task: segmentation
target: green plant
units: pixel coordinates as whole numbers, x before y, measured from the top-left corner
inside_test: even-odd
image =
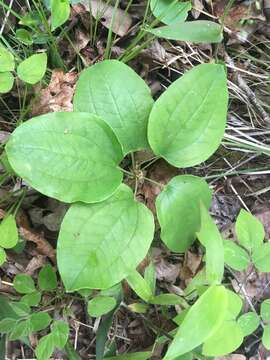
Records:
[[[34,118],[20,125],[11,136],[6,146],[6,151],[10,165],[28,184],[44,194],[65,202],[73,203],[65,216],[60,231],[57,248],[58,267],[67,292],[84,289],[108,289],[125,279],[143,300],[151,304],[167,305],[180,304],[187,306],[183,298],[172,294],[155,295],[155,281],[151,267],[143,278],[134,270],[147,254],[154,236],[154,226],[153,215],[144,205],[136,200],[131,188],[122,183],[123,173],[139,181],[141,175],[136,166],[130,171],[118,166],[124,157],[135,151],[151,148],[156,156],[163,158],[176,167],[189,167],[205,161],[218,147],[224,133],[228,100],[225,71],[222,64],[205,64],[197,66],[173,83],[154,104],[149,88],[137,74],[126,65],[114,60],[107,60],[86,69],[81,75],[76,88],[73,113],[53,113]],[[206,249],[206,271],[209,284],[221,283],[223,275],[223,241],[216,241],[218,232],[213,227],[206,209],[210,206],[211,192],[204,180],[194,176],[183,175],[173,178],[163,189],[157,200],[157,210],[161,228],[161,238],[171,250],[184,252],[196,238],[196,234]],[[88,307],[90,315],[99,316],[113,309],[117,305],[110,294],[100,292],[99,297],[90,301]],[[222,286],[212,285],[206,293],[212,300],[211,312],[215,307],[215,296],[219,300],[227,291]],[[200,345],[205,339],[199,338],[183,349],[187,352]],[[223,320],[222,313],[219,321],[214,311],[213,320],[216,330]],[[52,336],[48,335],[38,348],[47,348]],[[208,232],[213,232],[213,241],[209,241]],[[202,208],[202,225],[201,229],[200,200]],[[226,301],[222,299],[226,313]],[[220,258],[215,257],[218,251]],[[33,284],[29,287],[34,291]],[[208,299],[204,306],[209,305]]]
[[[47,66],[47,54],[43,53],[33,55],[18,64],[17,69],[17,74],[18,78],[28,84],[34,84],[41,80],[45,74]],[[9,51],[3,47],[0,47],[0,93],[7,93],[12,89],[14,82],[15,60],[13,54]]]

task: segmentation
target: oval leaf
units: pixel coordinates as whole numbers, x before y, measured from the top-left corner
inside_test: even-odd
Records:
[[[0,93],[6,93],[10,91],[12,89],[14,81],[14,78],[11,72],[2,72],[4,73],[0,73]]]
[[[261,307],[260,314],[264,322],[265,321],[270,321],[270,299],[267,299],[262,302]]]
[[[107,296],[97,296],[89,301],[88,304],[88,314],[93,317],[99,317],[113,310],[116,305],[116,301],[115,298]]]
[[[154,223],[152,213],[142,204],[134,200],[133,194],[130,188],[122,184],[112,197],[101,203],[88,205],[84,204],[76,204],[71,206],[64,219],[62,224],[58,241],[58,249],[57,254],[59,270],[65,286],[68,291],[78,290],[84,288],[105,289],[111,287],[125,278],[143,259],[146,255],[152,241],[154,232]]]
[[[224,259],[226,264],[232,268],[238,271],[242,271],[246,269],[248,266],[250,262],[249,254],[243,249],[232,241],[230,240],[225,240],[223,241],[224,249]]]
[[[18,241],[18,232],[15,219],[13,215],[11,214],[10,214],[3,219],[0,225],[0,246],[7,249],[14,248]]]
[[[35,54],[31,56],[25,60],[20,63],[17,69],[17,73],[19,78],[23,81],[30,84],[34,84],[40,81],[44,76],[46,71],[47,65],[47,56],[44,52],[39,54]]]
[[[217,43],[221,42],[223,38],[222,33],[222,29],[220,25],[216,23],[210,21],[202,20],[195,20],[197,21],[192,21],[176,23],[170,25],[152,29],[147,29],[147,31],[153,34],[158,37],[167,39],[172,40],[184,41],[196,43]]]
[[[173,0],[151,0],[150,4],[152,12],[153,12],[154,16],[164,23],[168,25],[170,24],[179,23],[185,21],[188,15],[188,11],[190,11],[192,7],[190,2],[180,2]]]
[[[46,264],[40,271],[38,275],[38,283],[39,287],[41,290],[50,291],[56,289],[57,285],[57,279],[55,271],[54,272],[53,268],[50,264]]]
[[[205,207],[209,208],[211,203],[211,191],[205,181],[198,177],[186,175],[175,177],[170,181],[156,199],[156,206],[158,219],[161,227],[161,238],[170,250],[177,252],[184,252],[192,244],[196,237],[196,232],[199,231],[200,225],[200,200],[204,203]]]
[[[19,274],[15,276],[13,284],[15,289],[18,293],[27,294],[34,292],[36,290],[34,282],[30,275],[24,274]]]
[[[226,74],[222,65],[210,64],[203,64],[195,67],[173,83],[162,95],[156,102],[150,115],[148,130],[148,137],[150,145],[156,155],[163,157],[171,164],[177,167],[189,167],[200,163],[208,158],[215,152],[219,145],[224,134],[226,119],[228,99],[228,94],[226,82]]]
[[[261,272],[270,272],[270,244],[269,242],[263,244],[257,248],[254,249],[252,255],[252,261],[256,268]]]
[[[223,322],[225,318],[228,302],[228,298],[226,290],[223,286],[211,286],[196,302],[189,310],[182,323],[163,360],[171,360],[194,349],[206,341],[206,339],[213,335]]]
[[[264,228],[262,224],[257,218],[247,211],[242,208],[236,220],[235,229],[236,233],[239,243],[244,247],[250,251],[260,246],[263,242],[265,235]]]
[[[112,127],[124,149],[125,154],[131,151],[148,148],[147,135],[147,127],[148,119],[153,103],[149,88],[143,80],[129,67],[123,63],[115,60],[107,60],[96,64],[83,71],[77,83],[74,100],[74,110],[88,112],[96,114],[100,116]]]
[[[0,47],[0,72],[5,72],[14,71],[15,67],[15,63],[13,54],[4,48],[2,47]]]
[[[57,28],[63,24],[68,20],[70,13],[70,4],[69,0],[52,0],[51,3],[51,15],[52,13],[51,26],[53,32],[56,28]]]
[[[238,320],[237,321],[242,330],[244,336],[247,336],[253,333],[258,327],[260,323],[260,317],[254,312],[249,312],[240,316]]]
[[[121,148],[113,132],[104,121],[92,114],[84,113],[50,113],[27,121],[17,128],[12,135],[6,147],[9,162],[16,173],[27,181],[33,188],[46,195],[68,203],[77,201],[92,202],[102,201],[110,196],[116,189],[122,181],[122,172],[116,167],[123,157]]]

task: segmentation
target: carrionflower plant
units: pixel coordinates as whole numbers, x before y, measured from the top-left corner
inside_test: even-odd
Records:
[[[141,292],[137,283],[143,281],[134,274],[135,269],[147,254],[154,236],[154,220],[151,211],[138,201],[131,188],[123,183],[123,173],[127,171],[121,168],[121,163],[125,156],[140,150],[152,150],[155,156],[162,158],[175,167],[186,168],[196,165],[206,160],[217,150],[224,134],[228,103],[228,95],[226,73],[223,65],[212,63],[198,65],[177,80],[154,102],[148,86],[130,67],[116,60],[105,60],[86,69],[81,74],[77,84],[74,99],[74,112],[51,113],[30,119],[19,126],[12,134],[6,146],[6,151],[10,165],[28,184],[43,194],[71,204],[62,222],[57,245],[57,256],[58,268],[67,292],[84,289],[108,289],[126,278],[132,287],[142,293],[141,297],[155,304],[162,299],[151,298],[151,289]],[[207,211],[211,202],[211,190],[202,178],[189,175],[175,176],[162,190],[156,201],[157,214],[161,229],[161,239],[172,251],[184,252],[196,238],[196,234],[206,249],[207,275],[210,287],[193,310],[188,312],[186,323],[193,323],[193,312],[209,305],[208,296],[217,301],[213,306],[222,298],[224,309],[228,307],[227,290],[219,285],[222,279],[224,260],[222,240],[214,234],[215,241],[211,242],[201,228],[201,220],[207,223]],[[165,359],[172,359],[204,343],[206,348],[205,353],[211,355],[206,340],[210,339],[224,322],[224,315],[220,315],[213,328],[204,333],[205,337],[192,340],[190,344],[180,350],[173,342]],[[211,257],[215,251],[220,252],[220,262],[212,262]],[[162,301],[176,301],[165,297]],[[138,176],[134,169],[133,177]],[[229,320],[234,321],[235,315]]]

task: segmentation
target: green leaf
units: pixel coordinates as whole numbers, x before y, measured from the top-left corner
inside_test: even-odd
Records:
[[[38,285],[40,289],[46,291],[50,291],[56,289],[57,285],[57,279],[55,271],[54,271],[52,266],[50,264],[46,264],[40,271],[38,275]]]
[[[148,119],[153,103],[149,87],[146,84],[133,70],[125,64],[115,60],[106,60],[92,66],[83,71],[77,83],[74,100],[74,111],[83,111],[93,113],[99,115],[112,127],[124,149],[125,154],[132,151],[148,148],[147,133],[147,127]]]
[[[4,264],[6,260],[6,253],[4,249],[0,247],[0,266]]]
[[[41,299],[41,293],[37,291],[35,291],[35,292],[27,294],[22,297],[20,301],[25,304],[31,307],[33,306],[37,306],[39,303]]]
[[[152,294],[155,294],[156,284],[156,271],[155,267],[153,263],[153,261],[151,261],[147,267],[145,269],[144,274],[144,278],[145,280],[148,284],[150,288]]]
[[[13,88],[14,78],[12,73],[10,72],[2,72],[4,73],[0,73],[0,93],[7,93]]]
[[[265,326],[262,338],[262,343],[264,347],[268,350],[270,350],[270,324],[269,324]]]
[[[151,0],[150,5],[151,6],[151,10],[156,18],[168,25],[170,24],[179,23],[185,21],[188,15],[188,11],[192,10],[192,6],[190,2],[180,2],[176,0]]]
[[[57,28],[63,24],[69,19],[70,11],[70,7],[69,0],[51,0],[51,16],[52,14],[51,25],[52,31],[53,31]]]
[[[19,317],[24,317],[28,316],[31,310],[29,306],[27,304],[20,302],[11,302],[9,303],[12,309],[15,313],[17,315],[16,318]]]
[[[52,330],[51,334],[52,334],[55,347],[56,347],[59,349],[65,348],[64,347],[67,342],[69,334],[69,327],[67,323],[61,320],[60,320],[53,322]]]
[[[252,255],[252,261],[254,265],[259,271],[264,272],[270,272],[270,243],[268,242],[269,243],[265,243],[254,249]]]
[[[227,311],[225,319],[225,321],[228,320],[235,320],[241,311],[243,306],[243,302],[240,296],[233,292],[233,291],[226,289],[227,294],[228,298],[228,304]]]
[[[241,327],[233,320],[228,320],[230,321],[225,321],[213,335],[207,339],[203,346],[203,355],[210,356],[222,356],[231,353],[237,349],[241,345],[243,341],[243,333]]]
[[[2,47],[0,47],[0,72],[5,72],[14,71],[15,67],[15,63],[13,54],[4,48]]]
[[[42,330],[48,327],[50,324],[52,320],[52,319],[48,313],[43,312],[39,312],[31,315],[29,319],[31,330],[31,332],[37,332]]]
[[[89,301],[88,304],[88,314],[93,317],[99,317],[113,310],[116,305],[116,301],[115,298],[111,297],[101,296],[97,296]]]
[[[196,238],[196,233],[200,228],[200,212],[199,205],[201,200],[208,209],[211,203],[211,195],[212,193],[205,181],[201,178],[189,175],[175,176],[166,186],[156,199],[156,207],[158,219],[161,227],[161,238],[170,250],[177,252],[182,252],[186,251]]]
[[[176,305],[183,304],[184,302],[184,300],[179,296],[174,294],[168,293],[164,293],[166,294],[162,294],[155,296],[152,297],[149,302],[152,304],[161,305]]]
[[[222,33],[222,29],[220,25],[214,22],[203,20],[198,20],[194,21],[190,21],[186,22],[174,23],[170,25],[151,29],[151,28],[145,29],[149,32],[153,34],[158,37],[167,39],[172,40],[184,41],[196,43],[220,43],[223,38]]]
[[[81,360],[81,358],[73,347],[73,345],[69,342],[67,342],[65,346],[65,351],[69,360]]]
[[[24,294],[28,294],[33,292],[36,290],[34,282],[31,276],[26,274],[19,274],[15,276],[13,283],[15,290],[19,293]]]
[[[238,324],[241,328],[244,336],[247,336],[252,334],[258,327],[260,323],[260,317],[254,312],[249,312],[240,316],[237,321]]]
[[[8,339],[11,341],[17,340],[28,335],[31,331],[30,326],[30,324],[28,320],[23,320],[19,322],[18,322],[16,326],[16,327],[13,328],[9,334]]]
[[[30,84],[35,84],[41,80],[44,76],[46,71],[47,65],[47,57],[46,53],[42,53],[38,54],[35,54],[26,59],[19,64],[17,68],[17,73],[19,78],[23,81]]]
[[[146,360],[150,358],[152,354],[151,352],[132,352],[134,353],[129,353],[127,354],[110,357],[105,357],[104,360]]]
[[[243,249],[232,241],[230,240],[225,240],[223,241],[224,251],[224,259],[226,264],[232,268],[238,271],[242,271],[245,270],[248,266],[250,262],[249,254]]]
[[[199,240],[204,246],[206,250],[206,273],[207,279],[209,283],[219,283],[223,280],[224,266],[224,255],[223,240],[213,220],[209,214],[207,210],[201,202],[201,228],[197,235]]]
[[[267,299],[262,302],[261,307],[260,314],[264,322],[265,321],[270,321],[270,299]]]
[[[122,181],[122,171],[116,167],[123,158],[121,147],[114,134],[107,124],[95,115],[86,113],[71,113],[57,112],[34,118],[20,125],[13,133],[6,146],[7,155],[10,163],[15,172],[37,190],[46,195],[68,203],[77,201],[92,202],[102,201],[107,198],[115,191]]]
[[[153,295],[151,288],[145,279],[135,270],[131,271],[133,272],[130,272],[126,279],[129,285],[138,296],[146,302],[149,302]]]
[[[46,360],[50,358],[53,353],[55,348],[53,334],[48,334],[40,339],[38,344],[35,350],[35,354],[37,358],[37,360]]]
[[[22,29],[16,29],[16,38],[22,43],[26,45],[30,45],[33,44],[33,39],[31,34],[28,30],[20,28]]]
[[[12,318],[5,318],[0,321],[0,333],[3,334],[11,332],[15,327],[17,323],[17,320]]]
[[[129,310],[133,311],[131,312],[140,313],[146,313],[149,307],[149,305],[140,303],[133,303],[128,305]]]
[[[171,360],[194,349],[203,343],[216,332],[216,331],[220,326],[225,318],[228,302],[228,296],[225,287],[213,285],[207,290],[204,293],[189,310],[184,319],[182,324],[179,328],[163,360]]]
[[[168,88],[155,103],[149,119],[148,134],[149,143],[155,154],[164,158],[171,164],[177,167],[188,167],[196,165],[207,159],[215,152],[219,145],[223,136],[225,128],[228,102],[228,93],[226,76],[223,65],[211,64],[203,64],[195,67],[173,83]]]
[[[130,188],[123,183],[114,194],[104,202],[95,204],[74,204],[68,211],[63,221],[59,236],[57,254],[59,271],[67,291],[72,291],[84,288],[105,289],[118,283],[126,277],[145,257],[153,239],[154,229],[154,222],[152,213],[142,204],[134,200],[134,196]]]
[[[2,221],[0,225],[0,246],[7,249],[13,248],[17,243],[18,241],[18,233],[15,219],[13,215],[9,213],[9,215],[5,217]]]
[[[239,242],[242,246],[251,251],[262,244],[265,236],[264,228],[261,222],[254,216],[250,213],[243,209],[241,209],[236,221],[235,228],[236,234]]]

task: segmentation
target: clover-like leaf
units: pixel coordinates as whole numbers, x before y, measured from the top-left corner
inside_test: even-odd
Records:
[[[156,199],[156,206],[158,219],[161,227],[161,238],[170,250],[177,252],[184,252],[192,243],[196,237],[196,233],[200,228],[200,200],[204,203],[205,207],[209,208],[211,203],[211,197],[212,193],[205,181],[201,178],[189,175],[175,176],[166,186]]]
[[[226,290],[223,286],[218,286],[214,285],[207,289],[188,311],[173,340],[163,360],[171,360],[194,349],[203,343],[219,328],[225,318],[228,305],[228,296]]]
[[[17,244],[18,240],[18,232],[15,219],[13,215],[9,213],[9,215],[5,217],[2,221],[0,225],[0,246],[6,249],[8,249],[12,248]]]
[[[83,111],[93,113],[100,116],[112,127],[124,149],[125,154],[132,151],[148,148],[147,133],[147,127],[148,119],[153,103],[149,87],[132,69],[123,63],[115,60],[106,60],[90,67],[83,71],[77,83],[74,100],[74,111]]]
[[[36,290],[34,282],[31,276],[27,274],[17,274],[14,279],[14,280],[13,284],[16,291],[22,294],[28,294],[33,292]]]
[[[38,54],[35,54],[26,59],[19,64],[17,70],[18,77],[25,82],[33,85],[40,81],[44,76],[46,71],[47,65],[47,57],[46,53],[42,53]]]
[[[263,242],[265,235],[264,228],[262,224],[257,218],[247,211],[242,208],[236,220],[235,229],[236,233],[239,243],[244,247],[250,251],[260,246]]]
[[[116,305],[116,301],[114,297],[106,296],[96,296],[95,298],[91,299],[88,303],[88,314],[93,317],[99,317],[113,310]]]
[[[264,243],[258,247],[255,248],[252,253],[252,261],[255,266],[259,271],[264,272],[270,272],[270,242],[266,243]]]
[[[51,265],[50,264],[46,264],[40,271],[38,275],[38,284],[40,289],[43,290],[47,291],[54,290],[57,286],[57,279],[56,274]]]
[[[122,183],[118,189],[110,198],[103,202],[95,204],[74,204],[68,211],[63,221],[59,235],[57,253],[59,271],[65,286],[68,291],[78,290],[84,288],[105,289],[111,287],[125,278],[143,259],[146,255],[152,241],[154,232],[154,223],[152,213],[142,204],[134,200],[134,196],[130,188]]]
[[[240,316],[237,321],[242,330],[244,336],[247,336],[253,333],[258,327],[260,323],[260,317],[254,312],[249,312]]]
[[[198,239],[204,246],[206,250],[206,273],[207,279],[211,285],[211,283],[219,283],[223,280],[224,266],[224,255],[223,240],[218,230],[216,225],[205,207],[201,201],[201,226],[200,230],[197,234]]]
[[[64,348],[64,347],[67,342],[69,334],[69,328],[68,324],[65,321],[59,320],[56,321],[55,320],[52,326],[52,333],[54,340],[54,344],[56,348],[60,349]]]
[[[15,63],[13,54],[9,51],[6,49],[2,47],[0,47],[0,71],[1,73],[5,72],[14,71],[15,67]]]
[[[73,202],[77,201],[92,202],[102,201],[107,198],[115,191],[122,181],[122,172],[117,166],[123,156],[121,147],[116,137],[111,129],[104,121],[93,114],[85,113],[60,113],[51,113],[34,118],[20,125],[11,136],[6,146],[8,159],[15,172],[29,183],[33,188],[46,195],[65,202]]]
[[[248,252],[236,244],[232,241],[228,240],[224,240],[223,242],[224,248],[224,257],[225,263],[235,270],[240,271],[245,270],[248,266],[250,262],[249,254],[247,253]]]
[[[173,83],[161,96],[155,103],[151,112],[149,120],[148,133],[148,139],[151,147],[156,155],[163,157],[171,164],[177,167],[189,167],[201,163],[211,156],[216,150],[220,143],[224,133],[226,120],[228,100],[228,92],[226,82],[226,74],[223,66],[215,64],[203,64],[195,67]]]
[[[185,21],[188,15],[188,11],[190,11],[192,7],[191,2],[188,1],[184,2],[177,1],[173,0],[151,0],[150,4],[151,10],[156,18],[157,18],[165,24],[171,24],[178,23],[178,24],[183,21]]]
[[[146,30],[158,37],[173,40],[185,41],[189,42],[198,43],[218,43],[222,41],[222,28],[220,24],[211,21],[203,20],[198,20],[194,21],[190,21],[186,22],[174,23],[169,25],[156,28],[150,28]]]
[[[12,73],[10,72],[2,72],[4,73],[0,73],[0,93],[5,93],[9,92],[12,89],[14,81],[14,77]]]

